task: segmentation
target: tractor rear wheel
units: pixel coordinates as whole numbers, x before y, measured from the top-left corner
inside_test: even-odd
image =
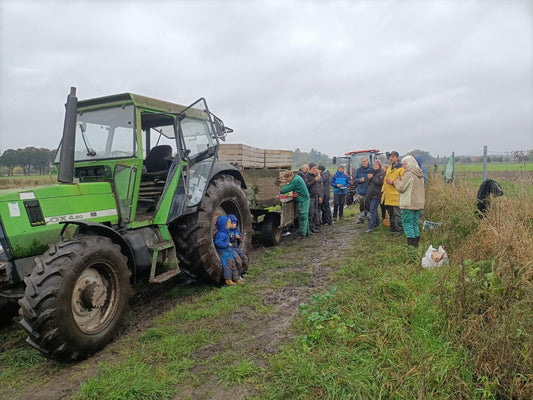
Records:
[[[129,280],[130,272],[127,265],[127,259],[121,252],[119,246],[111,242],[110,238],[95,236],[81,236],[69,241],[65,241],[55,245],[51,245],[49,251],[36,259],[36,266],[30,276],[25,279],[26,286],[24,298],[20,300],[23,318],[21,323],[28,333],[27,342],[49,358],[64,361],[72,361],[85,358],[100,349],[112,339],[123,318],[128,305],[130,290]]]
[[[180,269],[192,279],[199,281],[208,281],[219,283],[222,278],[222,267],[221,262],[213,242],[213,237],[216,231],[216,221],[219,215],[235,214],[242,237],[240,248],[245,253],[251,248],[252,226],[252,219],[247,198],[240,182],[230,175],[218,175],[211,181],[197,213],[188,216],[171,226],[171,231],[177,246],[178,255],[180,259]]]

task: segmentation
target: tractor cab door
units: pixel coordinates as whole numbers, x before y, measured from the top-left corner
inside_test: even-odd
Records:
[[[187,162],[186,175],[186,185],[188,194],[187,207],[193,207],[200,204],[209,181],[211,170],[216,159],[218,144],[210,114],[204,99],[200,99],[183,112],[184,116],[179,125]]]
[[[173,220],[182,215],[196,212],[196,208],[201,202],[208,185],[212,168],[215,162],[218,149],[218,142],[213,121],[205,100],[201,98],[183,111],[177,121],[182,159],[187,163],[182,168],[182,180],[174,197],[169,215],[168,222]]]

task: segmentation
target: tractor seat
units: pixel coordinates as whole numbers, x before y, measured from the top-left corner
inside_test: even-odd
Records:
[[[142,180],[149,179],[161,176],[166,176],[172,161],[172,147],[169,145],[160,145],[152,148],[144,161],[144,166],[147,170],[142,172]]]

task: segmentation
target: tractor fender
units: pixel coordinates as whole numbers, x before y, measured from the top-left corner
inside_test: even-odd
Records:
[[[64,224],[61,234],[61,237],[68,225],[78,225],[78,234],[94,235],[108,237],[113,242],[119,245],[123,254],[127,257],[127,263],[130,270],[134,272],[136,267],[132,249],[124,237],[115,230],[106,225],[89,221],[70,221],[62,223]]]
[[[240,182],[243,189],[246,189],[247,187],[241,172],[234,166],[230,164],[225,162],[217,161],[213,166],[210,176],[209,181],[212,181],[215,176],[222,175],[228,175],[232,176]]]

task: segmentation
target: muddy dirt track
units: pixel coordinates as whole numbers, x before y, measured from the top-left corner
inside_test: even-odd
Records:
[[[225,322],[236,327],[239,337],[223,336],[219,343],[202,348],[194,354],[195,365],[189,374],[202,376],[201,385],[178,385],[178,394],[175,399],[189,398],[198,399],[240,399],[259,394],[253,388],[243,384],[226,388],[217,382],[217,377],[206,375],[203,361],[208,360],[220,350],[231,351],[231,345],[246,349],[247,356],[259,367],[268,367],[268,357],[279,350],[281,344],[291,341],[296,337],[291,328],[300,303],[308,301],[313,294],[322,293],[331,288],[330,277],[339,261],[355,243],[355,237],[366,228],[366,224],[356,225],[356,218],[348,217],[343,221],[324,227],[310,238],[296,238],[292,235],[284,236],[281,246],[294,246],[295,242],[307,249],[294,262],[284,268],[310,276],[309,284],[305,286],[290,284],[278,289],[273,283],[281,269],[266,269],[252,280],[247,280],[247,285],[257,284],[258,295],[271,310],[268,314],[256,312],[252,307],[239,310],[229,315]],[[0,398],[7,399],[57,400],[70,398],[79,392],[80,384],[99,373],[99,363],[117,360],[123,338],[136,338],[152,326],[156,317],[173,308],[183,299],[165,297],[165,292],[177,284],[186,284],[177,278],[160,286],[148,285],[137,288],[130,301],[130,313],[119,337],[104,349],[89,359],[75,364],[63,364],[47,361],[47,374],[38,378],[46,380],[41,384],[27,387],[22,394],[17,394],[13,389],[0,386]],[[27,346],[24,342],[25,335],[18,323],[0,329],[0,334],[8,337],[8,341],[0,344],[0,351]],[[251,269],[255,258],[268,249],[255,244],[252,254]],[[186,301],[194,301],[194,296]]]

